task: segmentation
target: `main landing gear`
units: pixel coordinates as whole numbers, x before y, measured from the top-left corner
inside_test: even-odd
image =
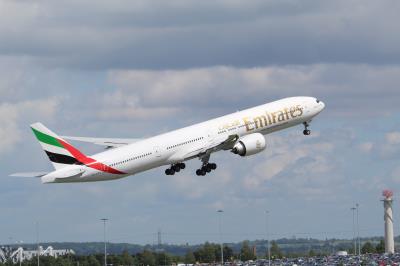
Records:
[[[214,163],[209,163],[210,155],[211,154],[205,154],[204,156],[200,157],[200,158],[202,162],[202,166],[201,168],[196,170],[196,175],[200,176],[204,176],[208,173],[209,173],[217,168],[217,165]]]
[[[199,169],[196,170],[196,175],[200,176],[204,176],[208,173],[217,168],[217,165],[214,163],[203,163],[203,166]]]
[[[303,130],[303,134],[307,136],[311,134],[311,131],[307,128],[310,126],[308,122],[304,122],[303,124],[305,129]]]
[[[171,165],[171,167],[165,170],[165,174],[168,175],[174,175],[175,173],[180,171],[181,170],[185,169],[186,166],[185,163],[179,163]]]
[[[201,168],[196,170],[196,175],[200,176],[204,176],[217,168],[217,164],[213,163],[209,163],[210,156],[208,155],[203,155],[205,156],[201,156],[200,158],[202,162],[202,166]],[[172,164],[171,167],[165,170],[165,174],[168,175],[173,175],[181,170],[185,169],[186,166],[185,163],[181,162],[181,163]]]

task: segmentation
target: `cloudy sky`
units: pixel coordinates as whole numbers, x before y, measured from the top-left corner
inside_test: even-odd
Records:
[[[155,243],[157,229],[163,230],[163,241],[171,243],[195,243],[218,240],[218,220],[216,209],[223,209],[224,241],[265,238],[265,210],[270,210],[271,237],[352,238],[352,214],[350,209],[357,201],[360,205],[360,235],[365,236],[383,236],[383,212],[380,197],[383,188],[391,188],[399,196],[400,174],[400,36],[399,1],[340,0],[336,1],[252,0],[248,1],[230,0],[204,1],[179,0],[91,1],[36,1],[0,0],[0,175],[2,179],[0,190],[0,242],[18,241],[35,242],[35,222],[39,223],[40,241],[102,241],[102,227],[99,218],[109,217],[108,237],[112,242]],[[36,179],[7,177],[14,172],[51,170],[51,165],[30,131],[29,123],[40,121],[59,134],[104,137],[144,137],[154,135],[276,99],[299,95],[316,96],[326,103],[326,110],[311,124],[312,136],[304,138],[301,126],[267,136],[268,150],[248,158],[241,158],[227,152],[217,154],[211,159],[220,165],[217,171],[204,177],[194,175],[200,161],[190,162],[184,172],[174,176],[164,176],[164,167],[118,181],[83,184],[43,185]],[[102,149],[89,145],[78,145],[89,154]],[[400,221],[400,202],[395,201],[395,221]],[[400,224],[395,222],[395,233],[399,232]]]

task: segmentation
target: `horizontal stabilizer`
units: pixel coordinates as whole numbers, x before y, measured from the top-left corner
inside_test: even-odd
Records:
[[[128,145],[135,142],[140,141],[140,139],[132,139],[112,138],[101,138],[83,137],[65,136],[61,136],[65,139],[77,141],[86,142],[98,145],[115,148],[123,146]]]
[[[50,172],[23,172],[19,173],[15,173],[10,175],[10,176],[15,177],[41,177],[49,173]]]

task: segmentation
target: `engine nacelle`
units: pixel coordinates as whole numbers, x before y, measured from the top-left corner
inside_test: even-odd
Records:
[[[233,146],[232,152],[241,156],[249,156],[258,153],[262,151],[266,148],[266,142],[265,138],[262,134],[258,133],[254,133],[245,136],[239,139],[237,143]]]

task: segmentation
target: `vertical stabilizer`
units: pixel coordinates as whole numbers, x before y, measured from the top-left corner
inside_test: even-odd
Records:
[[[40,143],[43,149],[49,158],[55,169],[60,169],[67,166],[74,164],[81,164],[71,153],[66,147],[72,147],[70,144],[66,145],[68,143],[53,132],[40,123],[36,123],[31,125],[33,132]]]

